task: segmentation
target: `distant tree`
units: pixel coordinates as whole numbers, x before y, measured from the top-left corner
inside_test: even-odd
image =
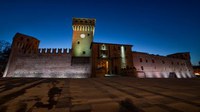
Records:
[[[9,42],[2,40],[0,40],[0,60],[4,60],[8,59],[11,49],[11,44]]]
[[[8,61],[9,56],[11,51],[11,44],[9,42],[2,40],[0,40],[0,77],[4,76],[3,75],[3,73],[5,69],[6,65]]]

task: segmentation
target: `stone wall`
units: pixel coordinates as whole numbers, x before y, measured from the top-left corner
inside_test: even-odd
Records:
[[[33,56],[23,56],[17,57],[14,63],[13,64],[13,74],[12,74],[8,76],[17,77],[43,77],[52,78],[50,77],[57,78],[85,78],[90,77],[91,72],[90,67],[91,69],[90,63],[81,64],[77,65],[72,65],[71,62],[71,55],[69,54],[65,54],[67,55],[57,56],[47,56],[43,55]]]
[[[137,77],[142,78],[167,78],[171,77],[182,78],[190,78],[195,77],[193,73],[193,70],[191,65],[190,60],[175,58],[170,57],[166,56],[162,56],[145,53],[139,52],[133,52],[132,54],[133,58],[133,62],[134,66],[136,69],[137,73]],[[171,76],[172,75],[174,76]]]

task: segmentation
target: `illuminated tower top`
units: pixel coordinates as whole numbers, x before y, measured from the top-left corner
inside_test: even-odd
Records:
[[[76,31],[92,31],[94,33],[96,21],[96,19],[90,18],[73,18],[72,25],[73,30]]]

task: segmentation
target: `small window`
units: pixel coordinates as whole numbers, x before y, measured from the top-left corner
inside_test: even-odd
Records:
[[[81,53],[85,54],[87,52],[84,51]]]
[[[165,61],[162,60],[162,63],[165,64]]]
[[[171,62],[172,65],[175,63]]]
[[[142,58],[140,58],[140,62],[142,62]]]
[[[78,44],[80,44],[79,40],[77,43]]]
[[[88,35],[89,36],[90,36],[89,32]]]
[[[155,62],[152,58],[152,63],[156,63]]]
[[[141,66],[141,70],[144,70],[143,66]]]
[[[148,63],[148,60],[146,58],[146,63]]]

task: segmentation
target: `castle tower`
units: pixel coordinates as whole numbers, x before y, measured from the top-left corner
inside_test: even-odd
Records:
[[[90,57],[91,55],[91,51],[90,47],[93,40],[94,32],[95,28],[95,24],[96,20],[95,19],[83,18],[73,18],[72,26],[73,30],[73,34],[72,47],[72,56],[75,57]]]
[[[35,54],[35,55],[37,54],[40,41],[37,39],[31,36],[25,35],[20,33],[16,33],[13,39],[11,50],[11,51],[7,65],[5,70],[4,73],[3,77],[12,77],[13,75],[13,73],[15,69],[17,57],[31,55]]]
[[[17,53],[19,56],[19,54],[23,55],[32,54],[30,55],[34,54],[37,54],[39,46],[40,41],[37,39],[31,36],[25,35],[20,33],[16,33],[16,34],[13,39],[12,46],[12,51],[14,51],[16,55]]]

